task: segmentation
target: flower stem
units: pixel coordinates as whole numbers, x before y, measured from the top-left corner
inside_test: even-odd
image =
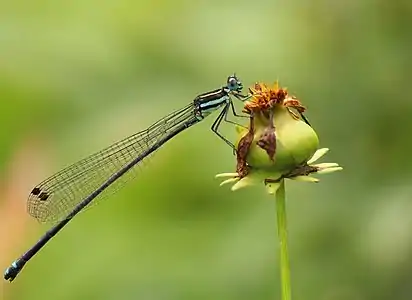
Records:
[[[283,179],[279,188],[276,193],[277,224],[278,226],[278,236],[280,244],[280,268],[282,300],[291,300],[290,268],[288,251],[287,234],[287,221],[286,214],[285,191],[285,186]]]

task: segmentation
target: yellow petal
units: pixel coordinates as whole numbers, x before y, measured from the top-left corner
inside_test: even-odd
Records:
[[[307,163],[309,165],[316,161],[323,156],[329,151],[329,148],[321,148],[316,151],[312,157],[312,158],[309,159]]]
[[[319,179],[309,176],[294,176],[296,177],[291,177],[288,179],[297,180],[295,181],[309,182],[318,183],[319,181]]]
[[[222,186],[229,183],[235,182],[241,179],[238,177],[236,178],[230,178],[226,180],[225,180],[219,184],[221,185],[219,186]]]
[[[241,179],[238,182],[232,186],[231,190],[234,191],[239,190],[237,189],[243,188],[247,186],[253,185],[254,183],[254,181],[249,177],[245,177]]]
[[[215,175],[215,178],[230,177],[237,177],[240,175],[237,173],[223,173]]]
[[[311,166],[316,167],[321,170],[334,167],[338,167],[340,166],[336,163],[321,163],[319,164],[313,165]]]
[[[331,167],[333,168],[329,168],[321,170],[318,171],[317,174],[326,174],[331,173],[337,171],[339,171],[343,169],[342,167]]]

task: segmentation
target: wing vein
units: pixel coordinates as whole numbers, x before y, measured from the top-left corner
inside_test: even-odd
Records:
[[[194,118],[194,104],[192,103],[183,108],[170,114],[154,123],[145,130],[141,131],[81,160],[78,162],[67,167],[48,178],[35,187],[36,193],[31,193],[27,201],[27,207],[29,214],[36,218],[41,222],[55,222],[63,219],[83,200],[97,189],[113,175],[139,156],[143,154],[183,124],[188,122]],[[125,174],[109,186],[93,203],[116,191],[128,181],[136,176],[138,170],[147,160],[152,155],[149,155],[144,158]]]

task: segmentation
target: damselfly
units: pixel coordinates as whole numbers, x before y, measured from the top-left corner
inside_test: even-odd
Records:
[[[101,198],[121,183],[120,179],[128,176],[155,151],[172,138],[189,127],[200,122],[214,111],[221,107],[221,111],[210,129],[234,149],[234,145],[223,136],[218,130],[222,120],[232,122],[227,118],[229,109],[237,116],[231,96],[235,97],[240,100],[246,100],[249,96],[241,94],[243,86],[236,76],[232,75],[228,77],[226,85],[215,90],[198,95],[190,104],[172,113],[153,124],[148,128],[129,137],[66,168],[45,180],[35,187],[31,192],[27,201],[27,206],[29,214],[42,222],[57,221],[58,223],[43,235],[38,242],[7,268],[4,274],[5,280],[13,281],[24,266],[36,253],[72,219],[81,211],[90,205],[97,197]]]

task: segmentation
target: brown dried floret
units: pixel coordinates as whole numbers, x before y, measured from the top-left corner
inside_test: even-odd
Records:
[[[237,160],[237,164],[236,171],[239,175],[241,178],[245,177],[248,173],[249,170],[247,165],[246,158],[247,155],[254,138],[254,128],[253,117],[251,114],[250,119],[250,123],[248,132],[241,139],[238,144],[237,151],[236,150]]]
[[[263,83],[255,83],[254,87],[249,89],[250,93],[252,96],[251,100],[245,102],[244,110],[242,111],[249,114],[257,112],[264,112],[269,110],[276,105],[282,105],[289,108],[293,108],[302,114],[305,110],[305,108],[297,98],[289,95],[286,88],[280,88],[278,82],[276,82],[272,88]],[[299,118],[291,110],[290,112],[294,117]]]

